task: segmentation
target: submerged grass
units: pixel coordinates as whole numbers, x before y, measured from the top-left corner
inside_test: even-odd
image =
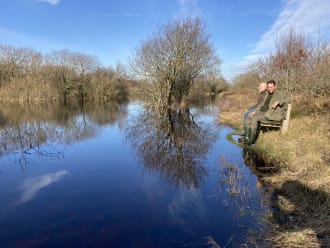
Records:
[[[254,153],[268,164],[274,165],[278,168],[276,173],[265,173],[259,178],[263,185],[270,186],[273,190],[270,198],[273,209],[271,219],[274,226],[274,233],[271,238],[273,247],[330,247],[330,125],[330,114],[327,109],[330,105],[330,98],[317,99],[304,108],[298,97],[293,99],[293,109],[287,135],[281,135],[279,131],[272,131],[261,133],[255,145],[246,149]],[[218,106],[220,110],[219,122],[240,129],[242,120],[242,114],[253,102],[253,97],[247,92],[237,92],[233,93],[227,93],[221,97]]]

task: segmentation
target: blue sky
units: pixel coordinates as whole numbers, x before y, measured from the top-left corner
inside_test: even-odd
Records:
[[[235,75],[244,70],[245,65],[273,49],[276,38],[282,33],[286,32],[293,26],[299,31],[315,35],[320,34],[322,38],[329,40],[330,36],[330,0],[196,0],[77,0],[0,0],[0,44],[29,47],[42,52],[64,49],[95,55],[104,66],[114,65],[119,61],[126,65],[130,55],[139,45],[142,39],[147,39],[156,30],[159,25],[175,18],[192,17],[200,17],[205,21],[211,42],[222,61],[221,71],[226,79],[230,79]]]

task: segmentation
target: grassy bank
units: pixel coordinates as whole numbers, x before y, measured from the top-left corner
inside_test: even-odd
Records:
[[[330,126],[330,110],[330,98],[315,99],[307,104],[300,97],[294,97],[293,102],[293,108],[288,133],[282,136],[279,131],[271,131],[260,134],[256,144],[248,149],[267,163],[275,165],[278,169],[276,173],[262,173],[259,179],[263,186],[271,188],[270,202],[272,206],[272,214],[269,218],[274,225],[274,234],[271,238],[274,247],[330,247]],[[253,104],[256,98],[247,91],[232,93],[228,92],[220,97],[218,105],[220,112],[219,122],[241,129],[242,113]]]

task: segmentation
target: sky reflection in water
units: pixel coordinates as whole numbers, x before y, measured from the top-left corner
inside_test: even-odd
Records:
[[[40,190],[47,187],[56,182],[60,181],[64,176],[69,175],[69,172],[65,170],[60,170],[54,173],[50,173],[40,176],[34,178],[30,178],[26,179],[20,188],[19,188],[22,192],[20,197],[16,203],[15,204],[15,205],[19,205],[31,200],[32,199],[37,195]]]
[[[17,120],[9,115],[12,111],[2,108],[1,115],[5,117],[6,122],[0,130],[1,139],[0,168],[0,247],[19,247],[23,244],[32,247],[42,246],[53,247],[67,246],[86,247],[96,246],[127,247],[210,247],[208,241],[211,236],[220,246],[235,247],[244,242],[249,229],[258,230],[263,227],[259,222],[259,215],[268,210],[262,204],[262,195],[255,186],[256,178],[244,164],[241,149],[227,141],[226,135],[231,129],[218,127],[214,119],[216,114],[213,108],[187,110],[158,113],[147,111],[138,104],[112,105],[106,107],[63,110],[51,108],[43,115],[39,114],[40,109],[30,109],[28,117]]]

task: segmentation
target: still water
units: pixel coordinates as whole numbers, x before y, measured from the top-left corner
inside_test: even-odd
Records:
[[[149,110],[138,103],[122,104],[111,104],[107,106],[79,107],[66,108],[53,106],[24,107],[10,106],[0,106],[0,247],[218,247],[238,247],[247,245],[268,228],[262,218],[268,210],[263,203],[264,193],[255,186],[257,178],[244,163],[242,148],[230,143],[225,136],[233,130],[218,125],[215,120],[219,114],[213,106],[158,113]]]

